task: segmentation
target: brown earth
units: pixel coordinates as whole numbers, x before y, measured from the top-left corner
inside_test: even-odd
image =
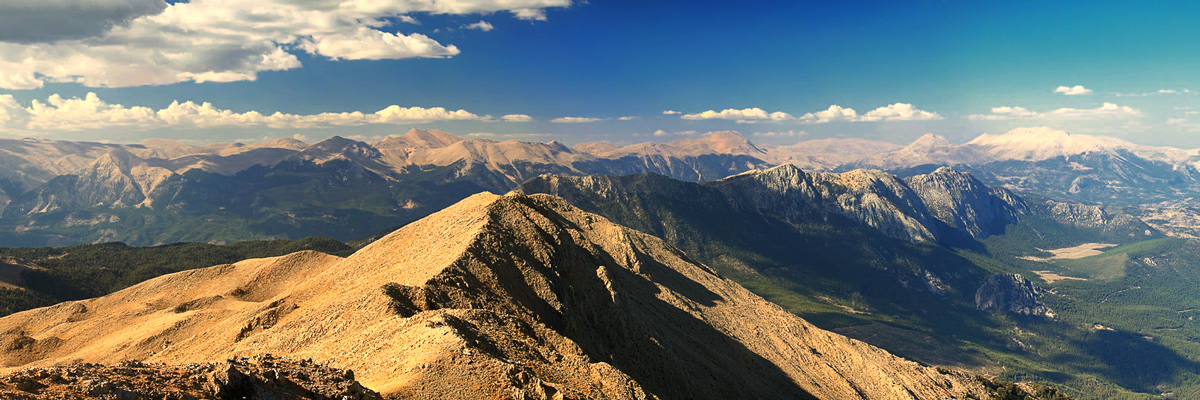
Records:
[[[265,353],[317,360],[333,367],[353,370],[361,384],[388,395],[424,398],[605,398],[618,399],[673,398],[714,399],[751,398],[905,399],[988,398],[986,387],[965,374],[924,367],[866,344],[818,328],[755,295],[655,238],[611,223],[601,217],[580,211],[555,197],[479,194],[397,231],[344,259],[311,251],[165,275],[104,297],[32,310],[0,318],[0,365],[7,367],[46,367],[81,362],[114,364],[130,358],[159,363],[197,363]]]

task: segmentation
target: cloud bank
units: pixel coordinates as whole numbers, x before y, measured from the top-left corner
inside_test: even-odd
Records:
[[[196,0],[169,5],[161,0],[47,0],[35,2],[0,2],[0,89],[30,89],[42,87],[46,82],[72,82],[91,87],[120,87],[169,84],[181,82],[222,82],[255,80],[259,72],[295,69],[302,66],[296,51],[335,60],[366,60],[452,57],[461,51],[452,44],[443,44],[422,34],[394,32],[394,21],[417,21],[408,14],[418,13],[466,15],[508,12],[520,19],[544,20],[546,8],[570,6],[572,0],[468,0],[446,1],[408,0]],[[483,30],[492,25],[484,23],[476,27]]]
[[[991,108],[991,114],[977,114],[969,115],[967,119],[978,120],[1041,119],[1074,119],[1078,120],[1135,117],[1143,115],[1139,110],[1126,106],[1120,106],[1116,104],[1105,102],[1100,107],[1089,109],[1061,108],[1045,112],[1035,112],[1022,107],[1008,106]]]
[[[918,120],[940,120],[944,118],[937,113],[921,110],[909,103],[896,103],[886,106],[880,107],[865,114],[860,115],[853,109],[832,104],[828,109],[814,112],[807,113],[799,117],[783,112],[768,112],[760,108],[734,109],[726,109],[719,112],[710,110],[699,113],[682,115],[681,119],[692,120],[709,120],[714,119],[731,120],[741,123],[774,122],[796,122],[804,124],[819,124],[835,122],[864,122]]]
[[[176,101],[161,109],[138,106],[129,107],[105,102],[92,92],[81,98],[65,98],[54,94],[44,102],[35,100],[27,107],[21,105],[10,95],[0,95],[0,132],[23,134],[35,134],[39,132],[99,130],[117,128],[144,130],[164,128],[262,127],[282,129],[303,129],[339,126],[359,126],[371,124],[415,124],[459,120],[491,120],[490,116],[482,116],[463,110],[451,110],[441,107],[404,107],[393,105],[372,113],[359,112],[325,113],[304,115],[283,113],[264,114],[256,111],[239,112],[218,108],[209,103],[181,102]]]

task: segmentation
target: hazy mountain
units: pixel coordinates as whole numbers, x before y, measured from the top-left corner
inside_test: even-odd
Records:
[[[1198,151],[1137,145],[1115,138],[1072,134],[1047,128],[1019,128],[1000,135],[984,134],[964,144],[956,145],[933,135],[926,135],[902,149],[871,155],[842,166],[837,169],[874,168],[894,172],[903,176],[925,173],[939,166],[950,165],[972,173],[988,184],[1069,201],[1097,204],[1120,205],[1191,205],[1188,199],[1200,194],[1200,184],[1195,155]]]
[[[193,146],[163,139],[125,145],[18,140],[0,141],[1,162],[15,166],[7,171],[0,170],[0,200],[4,200],[0,236],[11,245],[63,245],[116,240],[143,245],[181,241],[218,241],[325,236],[349,240],[414,220],[480,191],[505,193],[525,180],[546,173],[581,175],[599,173],[620,174],[654,172],[686,180],[715,179],[770,165],[760,159],[764,152],[736,133],[725,132],[663,144],[644,144],[621,147],[588,145],[573,149],[556,142],[542,143],[466,139],[438,131],[416,130],[371,143],[335,137],[311,145],[288,139],[250,145],[232,144]]]
[[[903,360],[871,346],[820,329],[753,294],[657,239],[579,210],[554,197],[480,194],[396,231],[345,259],[309,251],[166,275],[104,297],[23,312],[0,319],[0,341],[10,350],[0,354],[4,366],[40,366],[69,361],[113,363],[127,359],[172,363],[203,362],[264,353],[315,359],[337,368],[354,369],[354,378],[369,388],[401,397],[476,398],[521,394],[535,398],[814,398],[925,399],[988,397],[988,381]]]
[[[806,170],[817,171],[831,170],[837,167],[860,159],[868,155],[882,153],[897,149],[901,146],[894,143],[854,138],[830,138],[803,141],[792,145],[772,146],[760,146],[766,153],[766,159],[777,164],[791,164]]]

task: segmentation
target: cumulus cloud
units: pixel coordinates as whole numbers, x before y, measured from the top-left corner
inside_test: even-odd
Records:
[[[115,87],[170,84],[180,82],[223,82],[256,79],[258,72],[294,69],[302,66],[295,50],[330,59],[365,60],[455,56],[460,50],[420,34],[393,33],[388,29],[394,21],[417,22],[408,15],[415,13],[466,15],[506,11],[521,19],[545,19],[545,8],[570,6],[571,0],[445,1],[405,0],[260,0],[256,1],[196,0],[168,5],[161,0],[47,0],[35,2],[8,2],[0,5],[0,88],[23,89],[41,88],[46,82],[72,82],[95,87]]]
[[[850,108],[844,108],[837,105],[831,105],[828,109],[816,112],[808,113],[799,118],[803,123],[814,124],[845,121],[850,122],[858,120],[858,116],[856,111]]]
[[[531,116],[522,114],[508,114],[510,115],[505,115],[501,117],[502,120],[510,122],[529,122],[534,120]]]
[[[898,121],[921,120],[939,120],[943,119],[939,114],[932,112],[920,110],[916,108],[911,104],[905,103],[895,103],[890,105],[873,110],[864,115],[859,119],[862,121]]]
[[[127,106],[105,102],[92,92],[82,98],[65,98],[54,94],[44,102],[35,100],[27,107],[20,105],[9,95],[0,95],[0,131],[23,133],[51,131],[75,131],[119,128],[146,130],[160,128],[263,127],[299,129],[338,126],[357,126],[371,124],[414,124],[453,120],[485,120],[490,117],[476,115],[465,110],[450,110],[440,107],[431,108],[390,106],[373,113],[359,112],[325,113],[304,115],[281,113],[265,114],[255,111],[239,112],[218,108],[207,102],[197,103],[192,101],[176,102],[158,110],[141,106]]]
[[[784,112],[768,112],[760,108],[732,109],[726,109],[719,112],[712,110],[699,113],[682,115],[681,119],[696,120],[705,120],[714,119],[733,120],[739,123],[774,122],[782,122],[793,121],[805,124],[819,124],[835,122],[862,122],[916,120],[940,120],[944,118],[936,113],[918,109],[910,103],[895,103],[890,105],[882,107],[861,115],[851,108],[833,105],[824,110],[809,113],[796,117]]]
[[[921,120],[939,120],[943,119],[939,114],[918,109],[910,103],[896,103],[886,106],[880,107],[860,116],[854,109],[833,105],[825,110],[805,114],[798,119],[803,123],[810,124],[818,124],[836,122],[865,122],[888,121]]]
[[[977,114],[969,115],[967,119],[978,120],[1039,119],[1099,119],[1141,116],[1141,111],[1127,106],[1120,106],[1116,104],[1105,102],[1100,107],[1089,109],[1061,108],[1045,112],[1036,112],[1020,107],[1011,106],[997,107],[991,109],[991,114]]]
[[[164,0],[40,0],[38,1],[8,1],[0,2],[0,42],[33,44],[99,36],[116,26],[122,26],[139,17],[161,13],[168,5]]]
[[[1076,85],[1072,87],[1060,86],[1055,89],[1055,93],[1060,93],[1066,95],[1087,95],[1092,93],[1092,90],[1088,89],[1081,85]]]
[[[381,31],[361,26],[353,32],[324,35],[314,35],[310,38],[301,40],[297,47],[313,54],[318,54],[334,60],[346,59],[353,60],[372,60],[410,58],[417,57],[435,58],[448,57],[459,54],[459,50],[454,45],[444,46],[422,34],[401,35]]]
[[[785,121],[795,119],[792,115],[782,112],[768,112],[760,108],[748,108],[740,110],[734,109],[726,109],[719,112],[710,110],[694,114],[686,114],[681,116],[682,119],[693,120],[708,120],[713,119],[732,120],[741,123],[751,123],[767,121]]]
[[[550,120],[551,122],[558,123],[588,123],[600,121],[605,119],[600,118],[578,117],[561,117]]]
[[[623,121],[629,121],[637,119],[637,117],[635,116],[623,116],[616,119]]]
[[[481,21],[474,23],[466,25],[462,28],[469,29],[473,29],[480,30],[486,32],[494,30],[494,26],[486,21]]]
[[[661,113],[664,115],[670,115],[681,114],[681,112],[672,110],[665,110]]]

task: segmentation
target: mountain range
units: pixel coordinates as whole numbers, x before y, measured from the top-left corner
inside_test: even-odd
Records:
[[[466,139],[438,131],[416,130],[371,143],[336,137],[309,145],[289,138],[254,145],[222,144],[199,147],[166,140],[152,140],[132,145],[0,139],[0,201],[4,242],[16,245],[62,245],[115,240],[140,245],[186,241],[216,242],[276,238],[298,238],[317,235],[349,240],[407,223],[480,191],[503,193],[525,180],[543,173],[582,174],[617,174],[651,172],[688,180],[714,179],[769,165],[757,157],[762,151],[736,133],[726,132],[664,144],[645,144],[620,147],[592,142],[571,148],[556,142],[544,143]]]
[[[339,369],[353,369],[348,377],[386,395],[403,398],[696,398],[831,398],[905,399],[994,398],[998,385],[990,380],[900,359],[872,346],[818,328],[754,294],[659,239],[580,210],[553,196],[481,193],[399,229],[345,258],[309,251],[164,275],[100,298],[64,303],[0,318],[0,362],[5,366],[39,367],[72,362],[116,364],[131,359],[152,363],[198,363],[269,353],[317,361]]]
[[[343,241],[362,237],[405,224],[480,191],[503,193],[540,174],[574,175],[654,173],[686,181],[707,181],[787,163],[812,171],[882,170],[904,177],[927,173],[946,164],[974,175],[985,184],[1070,202],[1136,207],[1126,211],[1141,216],[1168,232],[1194,236],[1187,221],[1200,219],[1194,199],[1200,194],[1200,150],[1142,146],[1117,139],[1071,134],[1044,128],[1022,128],[1000,135],[983,135],[960,146],[930,134],[906,146],[859,139],[820,139],[787,146],[758,146],[733,131],[663,143],[646,143],[623,146],[596,142],[569,147],[557,142],[540,143],[463,138],[435,130],[417,130],[369,143],[338,137],[311,144],[285,139],[255,144],[221,144],[194,146],[167,140],[149,140],[135,145],[0,138],[0,239],[11,245],[36,246],[121,241],[136,245],[192,241],[219,243],[244,240],[329,236]]]

